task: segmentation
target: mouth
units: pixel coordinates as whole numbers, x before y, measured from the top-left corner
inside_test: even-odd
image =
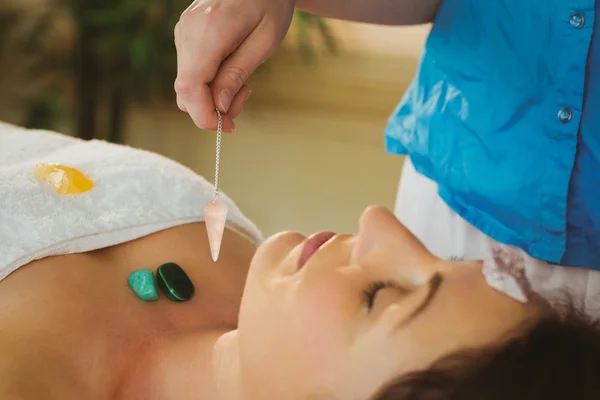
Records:
[[[304,245],[300,256],[298,260],[298,270],[302,269],[302,268],[307,262],[314,253],[324,244],[336,234],[332,232],[320,232],[313,235],[307,239]]]

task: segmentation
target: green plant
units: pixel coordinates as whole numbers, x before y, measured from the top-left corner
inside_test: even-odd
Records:
[[[64,88],[68,90],[68,83],[64,71],[69,68],[66,61],[73,48],[73,34],[69,16],[65,15],[64,11],[53,4],[44,2],[35,2],[35,8],[19,0],[5,2],[0,2],[0,86],[0,120],[17,124],[24,124],[36,128],[57,128],[55,116],[63,112],[66,98],[59,89]]]
[[[78,46],[74,62],[77,112],[76,130],[79,137],[89,139],[97,136],[99,108],[103,105],[107,106],[107,131],[105,135],[108,140],[116,142],[122,141],[130,104],[135,101],[142,101],[160,98],[172,93],[172,87],[176,72],[176,55],[173,43],[173,29],[179,15],[190,4],[188,0],[72,0],[64,3],[69,9],[77,27]]]
[[[313,15],[300,10],[296,10],[294,16],[294,22],[298,37],[297,41],[299,45],[299,49],[304,60],[310,62],[314,61],[316,52],[315,49],[314,41],[312,40],[314,31],[323,39],[326,49],[331,53],[337,53],[338,48],[336,39],[332,32],[326,19],[322,17]]]
[[[57,125],[57,118],[71,114],[74,118],[74,131],[77,136],[86,139],[102,137],[114,142],[122,142],[131,103],[152,100],[174,100],[173,85],[176,74],[176,54],[173,33],[174,27],[180,15],[189,5],[191,0],[54,0],[55,6],[67,11],[75,28],[75,49],[62,74],[72,80],[73,92],[71,96],[51,88],[39,94],[30,105],[31,125]],[[327,49],[333,52],[337,50],[335,39],[325,20],[301,11],[296,11],[293,22],[298,35],[299,50],[307,63],[315,60],[313,32],[323,37]],[[71,104],[73,112],[65,110],[64,104]],[[100,131],[103,126],[107,131]]]

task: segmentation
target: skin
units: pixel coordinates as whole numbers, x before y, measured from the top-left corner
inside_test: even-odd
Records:
[[[195,385],[183,385],[180,399],[194,398],[212,398],[210,361],[212,349],[210,339],[236,328],[240,302],[248,267],[256,247],[231,231],[225,231],[219,262],[215,265],[211,258],[204,224],[197,223],[175,227],[131,242],[90,253],[50,257],[21,268],[0,283],[0,355],[0,399],[60,400],[81,399],[168,399],[164,391],[178,393],[169,383],[160,384],[149,397],[142,396],[149,377],[162,372],[175,373],[190,363],[194,364]],[[187,303],[174,303],[162,296],[157,302],[146,303],[138,299],[126,284],[129,273],[142,268],[154,269],[169,260],[178,263],[186,272],[195,285],[196,295]],[[185,391],[192,390],[197,391],[195,397]],[[153,384],[160,382],[155,377]]]
[[[434,18],[442,0],[228,0],[196,0],[183,12],[175,30],[175,42],[178,60],[178,72],[175,84],[178,107],[188,114],[199,128],[213,130],[217,128],[216,106],[224,115],[223,130],[230,133],[234,128],[234,120],[240,113],[251,92],[246,82],[256,69],[276,52],[288,31],[295,6],[317,15],[346,20],[389,25],[407,25],[431,22]]]
[[[226,232],[220,261],[216,265],[211,262],[203,224],[182,225],[135,241],[96,252],[47,258],[24,267],[0,283],[0,352],[4,355],[0,360],[0,399],[191,399],[206,398],[226,400],[274,399],[367,399],[393,377],[423,367],[455,350],[495,343],[525,321],[536,321],[537,309],[516,302],[486,286],[479,263],[446,262],[435,258],[385,209],[377,207],[367,209],[360,218],[358,235],[338,235],[329,240],[298,270],[298,260],[306,237],[289,231],[270,238],[256,252],[252,245],[231,232]],[[174,303],[163,298],[151,304],[138,300],[125,284],[129,273],[140,268],[150,268],[166,261],[178,262],[196,285],[197,295],[189,303]],[[393,281],[393,287],[378,290],[370,307],[363,293],[376,280]]]
[[[418,1],[410,0],[378,0],[374,1],[356,0],[295,0],[296,7],[315,15],[344,20],[383,25],[411,25],[429,23],[433,21],[438,10],[442,0],[422,0]]]

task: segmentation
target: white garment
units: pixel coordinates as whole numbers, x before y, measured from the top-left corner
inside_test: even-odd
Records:
[[[203,221],[203,207],[213,197],[213,186],[188,168],[157,154],[100,141],[85,141],[50,132],[23,129],[0,122],[0,281],[26,263],[49,256],[84,252],[124,243],[168,228],[193,222]],[[96,183],[90,191],[77,195],[60,195],[46,183],[34,177],[34,169],[38,163],[55,163],[78,169]],[[226,202],[229,208],[227,227],[243,234],[247,232],[255,243],[262,241],[262,234],[241,212],[231,199],[223,194],[221,198]]]
[[[487,237],[451,209],[438,194],[438,187],[437,183],[418,173],[407,156],[404,164],[394,211],[399,220],[435,255],[444,259],[458,258],[468,260],[479,260],[484,259],[488,248]]]
[[[438,195],[438,187],[436,183],[417,172],[408,156],[404,164],[395,207],[395,213],[399,220],[436,256],[446,259],[484,260],[482,272],[490,286],[521,302],[526,302],[534,295],[539,295],[557,306],[565,302],[565,294],[575,307],[589,315],[600,317],[600,271],[554,265],[532,258],[520,249],[498,243],[485,235],[453,211]]]

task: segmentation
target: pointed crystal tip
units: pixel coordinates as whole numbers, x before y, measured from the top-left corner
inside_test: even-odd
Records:
[[[219,256],[220,250],[220,248],[211,248],[211,253],[212,259],[215,263],[217,261]]]
[[[226,203],[219,199],[217,199],[206,204],[204,208],[204,215],[207,232],[211,254],[213,261],[216,262],[219,256],[228,210]]]

